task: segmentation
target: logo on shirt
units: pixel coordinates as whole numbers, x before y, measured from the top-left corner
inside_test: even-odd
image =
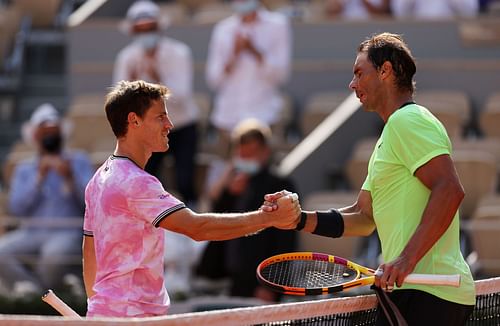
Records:
[[[157,197],[160,199],[164,199],[168,198],[169,195],[167,194],[162,194]]]

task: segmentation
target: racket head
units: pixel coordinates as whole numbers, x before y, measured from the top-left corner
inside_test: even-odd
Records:
[[[263,285],[277,292],[292,295],[314,295],[338,292],[357,286],[371,284],[373,281],[374,270],[354,263],[344,258],[321,253],[309,252],[295,252],[272,256],[266,259],[259,264],[257,268],[257,279]]]

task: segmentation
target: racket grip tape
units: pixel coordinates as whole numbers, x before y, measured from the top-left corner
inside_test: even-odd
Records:
[[[452,286],[456,287],[460,286],[460,274],[452,275],[442,275],[420,274],[409,274],[406,278],[404,282],[410,284],[433,285],[439,285]]]
[[[42,300],[51,306],[56,310],[63,316],[68,317],[76,317],[81,318],[81,316],[79,315],[71,308],[58,297],[52,290],[48,290],[42,297]]]

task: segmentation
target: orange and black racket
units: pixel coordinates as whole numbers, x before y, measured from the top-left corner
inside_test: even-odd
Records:
[[[295,252],[273,256],[261,262],[257,268],[257,278],[261,284],[277,292],[292,295],[317,295],[338,292],[360,286],[370,285],[374,283],[375,275],[375,270],[360,265],[343,258],[321,253],[307,252]],[[405,279],[405,283],[434,285],[459,286],[460,282],[460,275],[445,275],[411,274]]]

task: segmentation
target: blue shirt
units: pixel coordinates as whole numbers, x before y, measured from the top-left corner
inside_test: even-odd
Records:
[[[37,178],[40,158],[36,157],[20,162],[16,167],[11,182],[11,187],[9,199],[9,210],[11,215],[18,216],[40,218],[63,217],[76,217],[83,216],[84,208],[84,196],[85,188],[93,173],[93,167],[88,157],[85,153],[78,151],[63,153],[63,157],[70,161],[71,168],[73,175],[73,186],[70,191],[65,185],[63,177],[53,170],[49,170],[41,185],[37,187]]]

